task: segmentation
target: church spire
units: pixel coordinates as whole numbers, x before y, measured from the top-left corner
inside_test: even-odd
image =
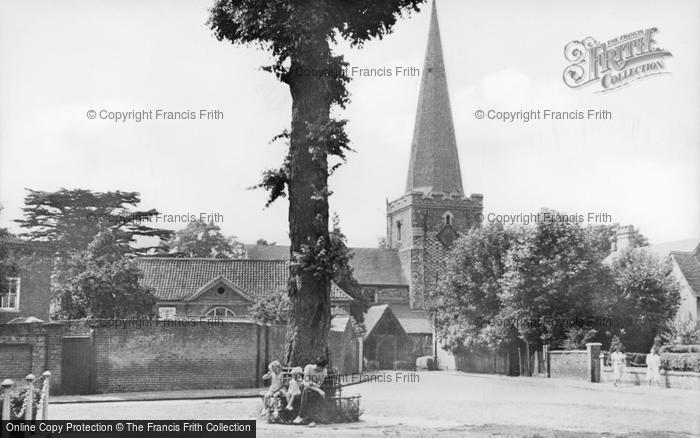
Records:
[[[406,194],[414,191],[456,193],[463,196],[462,181],[448,91],[435,1],[433,1],[426,53],[416,115],[406,189]]]

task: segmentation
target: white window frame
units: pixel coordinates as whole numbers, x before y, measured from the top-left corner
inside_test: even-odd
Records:
[[[0,296],[0,310],[7,311],[19,311],[20,307],[21,285],[21,277],[6,277],[6,281],[8,282],[8,292]],[[4,298],[7,297],[7,301],[9,304],[10,296],[14,294],[14,306],[12,307],[4,305]],[[13,293],[12,288],[13,284],[16,285]]]
[[[214,317],[228,318],[232,318],[236,316],[234,311],[231,309],[227,307],[222,306],[218,306],[211,309],[206,312],[205,316]],[[223,315],[218,315],[214,313],[219,309],[223,309],[225,314]]]
[[[171,319],[175,317],[176,315],[176,307],[174,306],[159,306],[158,309],[158,315],[160,319]],[[167,310],[166,314],[161,313],[163,310]],[[172,310],[172,313],[169,312]]]

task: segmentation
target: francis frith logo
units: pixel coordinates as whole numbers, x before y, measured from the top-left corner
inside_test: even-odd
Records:
[[[593,84],[598,84],[600,88],[597,92],[606,92],[625,86],[639,79],[659,74],[670,73],[666,70],[665,57],[672,56],[671,52],[658,47],[655,37],[658,28],[649,28],[622,35],[604,42],[600,42],[591,37],[572,41],[565,46],[564,53],[567,61],[572,63],[564,69],[563,77],[564,83],[571,88],[579,88]]]

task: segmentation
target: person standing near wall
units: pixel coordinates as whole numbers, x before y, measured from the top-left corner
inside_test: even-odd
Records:
[[[647,373],[647,382],[649,387],[652,387],[652,382],[657,386],[655,387],[660,387],[660,356],[658,355],[657,348],[654,346],[646,357]]]
[[[614,386],[617,387],[620,383],[622,379],[623,374],[626,363],[626,356],[621,350],[621,345],[615,345],[615,351],[611,355],[611,361],[613,369],[613,376]]]

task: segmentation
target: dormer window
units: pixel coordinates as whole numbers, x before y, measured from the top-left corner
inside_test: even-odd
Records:
[[[20,277],[6,277],[7,284],[7,288],[6,292],[0,294],[0,310],[19,310],[20,296]]]

